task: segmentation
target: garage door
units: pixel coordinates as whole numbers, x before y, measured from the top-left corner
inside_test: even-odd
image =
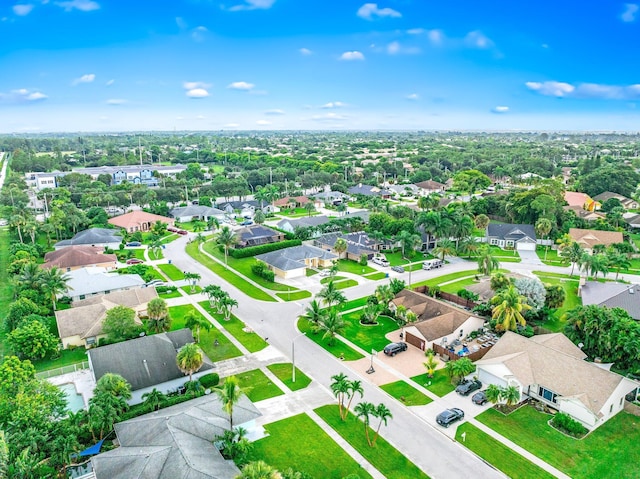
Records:
[[[490,384],[494,384],[502,387],[506,387],[507,385],[506,381],[494,375],[489,373],[480,367],[478,370],[478,379],[482,382],[485,387]]]
[[[535,251],[536,247],[536,243],[530,242],[520,242],[522,243],[517,243],[517,250],[530,251]]]

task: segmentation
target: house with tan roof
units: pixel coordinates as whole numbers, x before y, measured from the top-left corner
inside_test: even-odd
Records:
[[[586,221],[595,221],[599,219],[605,219],[606,215],[597,211],[593,211],[585,210],[582,206],[574,205],[568,205],[563,207],[563,211],[573,211],[577,217]]]
[[[48,269],[55,266],[67,272],[87,266],[93,266],[108,269],[112,269],[116,267],[117,258],[115,254],[103,254],[104,249],[99,247],[83,245],[77,245],[64,248],[46,253],[44,257],[45,263],[40,266],[43,268]]]
[[[288,196],[274,201],[274,206],[284,209],[302,207],[308,203],[313,202],[308,197],[304,196]]]
[[[139,231],[144,232],[150,230],[153,224],[159,221],[169,226],[174,226],[174,219],[137,210],[129,213],[111,218],[107,221],[113,225],[124,229],[129,233],[133,233]]]
[[[586,354],[561,333],[538,335],[527,338],[512,332],[506,332],[482,359],[476,362],[478,378],[485,384],[493,384],[503,387],[515,386],[519,389],[521,401],[528,397],[536,399],[559,411],[569,415],[589,429],[593,430],[621,411],[625,405],[625,397],[630,394],[635,397],[639,383],[609,371],[602,365],[585,361]]]
[[[585,193],[566,191],[564,195],[565,200],[569,206],[579,206],[584,209],[588,211],[595,211],[601,208],[601,203],[593,199]]]
[[[396,295],[389,305],[390,310],[395,312],[400,305],[404,306],[407,311],[411,311],[418,317],[415,323],[406,325],[404,329],[404,338],[406,342],[423,350],[431,348],[431,343],[444,344],[451,344],[457,339],[464,337],[473,331],[483,327],[485,320],[474,315],[465,310],[453,306],[447,303],[412,290],[405,289]]]
[[[433,180],[427,180],[415,184],[418,190],[419,195],[424,196],[434,193],[442,193],[446,190],[446,185]]]
[[[616,193],[607,191],[595,196],[593,199],[601,203],[613,198],[619,200],[623,208],[628,209],[636,209],[639,207],[639,203],[635,200]]]
[[[623,234],[620,232],[606,231],[586,229],[570,228],[568,233],[572,240],[576,242],[586,250],[586,251],[591,252],[594,246],[599,245],[609,246],[610,245],[623,242]]]
[[[100,339],[106,337],[102,328],[103,321],[106,317],[107,311],[117,306],[123,306],[133,309],[139,314],[143,314],[146,310],[147,303],[158,296],[155,288],[147,287],[115,292],[82,300],[73,303],[74,307],[66,310],[55,311],[55,315],[60,338],[65,350],[70,346],[83,346],[87,349],[98,343]],[[136,322],[141,325],[140,320],[136,318]]]

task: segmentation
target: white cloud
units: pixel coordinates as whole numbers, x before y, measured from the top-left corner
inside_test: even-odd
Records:
[[[428,31],[422,28],[414,28],[406,31],[407,34],[412,35],[420,35],[427,32]]]
[[[387,45],[387,52],[390,54],[397,54],[400,50],[400,45],[398,41],[393,41]]]
[[[402,16],[400,12],[390,8],[379,8],[376,3],[366,3],[359,8],[357,12],[357,16],[366,20],[372,20],[376,17],[381,18],[387,17],[394,18],[398,18]]]
[[[633,4],[629,3],[630,4],[625,4],[625,9],[620,18],[621,18],[623,22],[635,22],[637,14],[639,10],[639,6],[637,4]]]
[[[96,2],[92,0],[70,0],[66,1],[55,2],[55,4],[61,7],[68,12],[72,11],[75,9],[80,11],[87,12],[96,10],[100,9],[100,5]]]
[[[420,53],[420,49],[416,47],[404,47],[397,41],[393,41],[387,45],[386,49],[387,53],[391,55],[402,54],[415,54]]]
[[[420,97],[417,93],[413,93],[406,96],[406,98],[407,100],[416,101],[420,99]]]
[[[0,103],[26,103],[42,101],[49,97],[43,93],[39,91],[32,91],[23,87],[22,89],[13,90],[7,94],[0,93]]]
[[[357,51],[348,51],[344,53],[340,56],[340,60],[350,61],[359,60],[361,60],[360,61],[365,59],[364,55],[361,52]]]
[[[177,17],[175,18],[176,24],[180,30],[186,30],[188,27],[188,25],[185,20],[181,17]]]
[[[340,108],[346,106],[346,104],[342,102],[338,101],[334,102],[329,102],[321,106],[321,108],[326,109]]]
[[[482,32],[476,30],[468,33],[465,38],[465,43],[470,46],[476,48],[482,49],[486,49],[490,48],[494,46],[494,42],[483,34]]]
[[[265,111],[266,116],[267,115],[275,116],[280,115],[284,115],[285,113],[285,111],[281,109],[272,109]]]
[[[525,85],[527,88],[540,94],[546,96],[564,97],[570,95],[576,88],[572,85],[567,83],[554,81],[547,81],[543,82],[526,82]]]
[[[192,40],[193,40],[197,42],[203,42],[206,38],[206,34],[209,32],[207,28],[203,26],[199,26],[192,30],[191,35]]]
[[[187,90],[186,95],[186,96],[190,98],[195,99],[205,98],[209,96],[209,92],[206,89],[202,88],[195,88]]]
[[[433,29],[428,32],[427,35],[431,43],[435,45],[439,45],[442,44],[445,38],[444,33],[442,30],[437,29]]]
[[[127,100],[123,99],[109,99],[105,102],[109,105],[115,105],[113,106],[121,105],[127,103]]]
[[[501,114],[506,113],[509,111],[509,107],[507,106],[495,106],[491,111],[494,113]]]
[[[227,88],[237,90],[244,91],[248,91],[252,90],[255,86],[254,84],[242,81],[238,81],[240,82],[234,82],[228,85]]]
[[[17,4],[12,7],[14,13],[19,16],[25,16],[29,14],[35,6],[31,4]]]
[[[106,86],[110,86],[114,84],[115,82],[115,80],[113,79],[109,80],[105,83]]]
[[[73,80],[72,85],[77,85],[83,83],[90,83],[94,81],[96,76],[95,74],[85,74],[80,77]]]
[[[544,82],[528,82],[524,85],[529,89],[544,96],[554,96],[559,98],[566,97],[581,99],[622,100],[636,100],[640,99],[640,84],[622,85],[614,85],[591,83],[568,84],[564,82],[550,81]]]
[[[260,120],[256,121],[256,124],[263,126],[271,125],[272,123],[270,121],[266,120]]]
[[[312,51],[306,48],[300,48],[299,51],[301,54],[305,56],[312,55],[313,53]]]
[[[244,3],[230,7],[228,11],[241,11],[261,9],[268,9],[272,7],[276,0],[244,0]]]
[[[203,115],[197,115],[195,118],[198,120],[203,120],[207,118]]]
[[[187,90],[198,89],[198,88],[205,89],[211,87],[211,84],[205,83],[206,82],[201,82],[195,81],[197,82],[183,82],[183,88]]]

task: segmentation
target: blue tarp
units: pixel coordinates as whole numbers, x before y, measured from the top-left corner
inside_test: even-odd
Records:
[[[79,454],[80,457],[94,455],[99,453],[102,445],[104,441],[104,438],[97,443],[81,452]]]

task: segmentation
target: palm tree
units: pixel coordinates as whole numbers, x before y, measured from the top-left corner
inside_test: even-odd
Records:
[[[224,226],[220,231],[216,237],[215,241],[217,245],[223,246],[225,255],[225,264],[228,268],[228,252],[229,248],[236,244],[238,240],[236,235],[228,226]]]
[[[236,403],[238,403],[244,393],[240,387],[238,379],[234,376],[228,376],[225,380],[221,387],[214,388],[214,390],[221,402],[224,410],[229,416],[230,429],[233,429],[233,409]]]
[[[427,370],[427,375],[429,378],[433,378],[436,369],[438,365],[438,361],[435,357],[433,349],[429,349],[425,354],[427,358],[427,361],[423,363],[423,364]]]
[[[500,265],[499,261],[493,256],[490,249],[488,245],[483,245],[478,251],[478,272],[488,277],[494,270],[499,269]]]
[[[361,318],[362,323],[367,324],[377,324],[377,319],[380,313],[380,306],[379,304],[368,302],[366,306],[362,309]]]
[[[113,373],[105,373],[98,381],[94,390],[94,396],[103,393],[107,393],[112,396],[127,400],[131,399],[131,386],[123,376]]]
[[[336,398],[338,402],[339,410],[339,415],[342,420],[346,417],[346,413],[344,412],[345,406],[345,398],[348,397],[350,388],[350,382],[347,377],[344,373],[340,373],[331,377],[332,381],[330,387],[332,392]]]
[[[502,389],[500,396],[503,401],[505,401],[506,405],[510,407],[516,404],[520,401],[520,393],[519,389],[515,386],[509,386]]]
[[[473,236],[468,236],[460,239],[458,246],[458,250],[461,255],[467,255],[468,259],[470,259],[472,255],[478,251],[480,247],[480,245]]]
[[[370,447],[372,444],[369,434],[370,417],[375,414],[376,408],[373,403],[367,402],[360,402],[354,407],[354,412],[358,418],[362,418],[364,424],[366,440]]]
[[[155,239],[149,246],[149,252],[153,254],[156,259],[158,259],[159,254],[162,248],[162,241],[159,239]]]
[[[221,298],[220,303],[219,301],[220,306],[224,313],[224,319],[229,322],[231,313],[233,307],[238,307],[238,301],[232,298],[227,294]]]
[[[142,397],[145,406],[148,410],[153,411],[159,410],[166,401],[166,395],[161,392],[155,388],[153,388],[152,391],[144,393]]]
[[[220,311],[218,304],[221,297],[226,294],[221,288],[220,286],[216,285],[208,285],[203,289],[203,293],[207,295],[211,308],[216,307],[219,313]]]
[[[241,473],[233,479],[282,479],[282,475],[273,467],[261,460],[254,461],[247,464],[242,468]]]
[[[316,327],[320,323],[326,314],[325,310],[322,309],[320,304],[314,298],[309,304],[305,311],[305,318]]]
[[[191,283],[191,294],[195,293],[195,289],[198,281],[201,279],[201,275],[197,273],[185,272],[184,274],[184,278]]]
[[[490,220],[488,216],[484,214],[480,214],[475,216],[474,221],[475,227],[482,230],[486,230],[487,227],[490,222]]]
[[[176,363],[179,369],[185,374],[189,374],[189,380],[191,383],[193,373],[198,371],[202,367],[204,360],[202,350],[194,343],[189,343],[181,348],[176,357]]]
[[[581,261],[585,254],[584,250],[580,244],[574,241],[573,240],[570,244],[562,248],[560,252],[560,256],[572,263],[572,267],[571,271],[570,276],[572,276],[576,265],[581,266]]]
[[[56,302],[55,300],[57,295],[67,292],[69,288],[66,282],[70,280],[70,276],[66,274],[60,269],[54,266],[41,272],[40,281],[40,286],[44,292],[48,293],[52,301],[53,309],[56,310]]]
[[[34,262],[27,262],[22,268],[19,274],[16,279],[17,284],[18,284],[25,289],[32,290],[37,290],[42,283],[42,277],[44,270],[40,268],[38,264]]]
[[[501,400],[502,396],[502,388],[494,384],[490,384],[485,391],[486,399],[493,404],[497,404]]]
[[[379,421],[372,443],[372,445],[375,445],[378,437],[379,437],[379,432],[383,422],[386,427],[388,420],[393,418],[392,414],[388,407],[381,402],[375,409],[373,415],[380,420]]]
[[[149,327],[150,330],[156,333],[164,332],[169,330],[171,321],[166,301],[161,298],[153,298],[147,305],[147,314],[150,322]]]
[[[263,209],[257,209],[254,214],[253,219],[253,221],[257,224],[263,224],[266,219],[266,216],[262,210]]]
[[[494,292],[498,292],[505,289],[511,285],[511,281],[509,277],[507,277],[504,273],[498,272],[492,275],[490,281],[490,287]]]
[[[457,382],[461,379],[475,370],[475,367],[471,361],[467,358],[463,358],[453,361],[448,361],[445,366],[445,368],[452,382]]]
[[[348,382],[348,394],[349,400],[345,407],[344,412],[342,419],[346,420],[347,415],[351,405],[352,401],[356,394],[356,393],[360,395],[362,399],[364,391],[362,385],[362,381],[358,380],[352,380]]]
[[[569,234],[565,234],[556,240],[556,242],[558,245],[558,249],[562,252],[565,248],[569,246],[574,242],[570,235]]]
[[[405,258],[414,252],[415,249],[419,247],[422,243],[422,239],[419,235],[408,232],[410,231],[402,230],[395,236],[394,240],[400,244],[402,252],[402,257]]]
[[[616,275],[615,279],[618,280],[618,276],[621,270],[628,269],[631,267],[631,262],[626,254],[618,252],[618,251],[613,249],[609,249],[606,254],[609,266],[613,267],[616,271]]]
[[[376,289],[374,294],[379,304],[383,305],[386,308],[391,300],[393,300],[394,296],[395,296],[390,286],[388,285],[379,285]]]
[[[441,260],[444,262],[445,256],[453,256],[456,254],[456,250],[455,243],[448,239],[443,239],[438,242],[437,247],[433,249],[432,254],[435,256],[441,256]]]
[[[546,218],[539,218],[535,225],[535,230],[537,235],[545,238],[551,231],[553,226],[550,220]],[[546,260],[548,248],[548,245],[545,245],[545,255],[544,259]]]
[[[333,246],[334,251],[338,254],[338,258],[340,259],[343,253],[347,251],[348,245],[345,239],[341,238],[337,238]]]
[[[334,304],[338,304],[346,301],[346,296],[336,287],[334,282],[332,278],[322,289],[317,295],[317,297],[322,299],[324,303],[330,307]]]
[[[191,310],[184,315],[185,327],[191,329],[194,333],[196,338],[196,342],[199,343],[200,341],[200,333],[201,329],[208,331],[212,328],[212,324],[203,316],[199,314],[192,310]]]
[[[609,270],[609,262],[607,257],[603,254],[593,254],[591,255],[585,255],[583,261],[583,265],[586,271],[597,279],[597,275],[602,272],[605,277]]]
[[[315,211],[315,207],[312,201],[310,201],[304,204],[304,208],[308,213],[309,218],[313,212]]]
[[[532,308],[526,302],[524,296],[520,295],[515,286],[511,285],[506,289],[499,292],[492,298],[491,302],[494,306],[492,314],[492,318],[497,319],[502,330],[508,330],[512,331],[516,330],[518,324],[522,326],[526,325],[526,321],[522,313]]]
[[[334,308],[332,308],[319,324],[319,330],[324,332],[323,339],[329,338],[328,345],[333,345],[335,340],[335,336],[342,333],[347,325],[342,318]]]

